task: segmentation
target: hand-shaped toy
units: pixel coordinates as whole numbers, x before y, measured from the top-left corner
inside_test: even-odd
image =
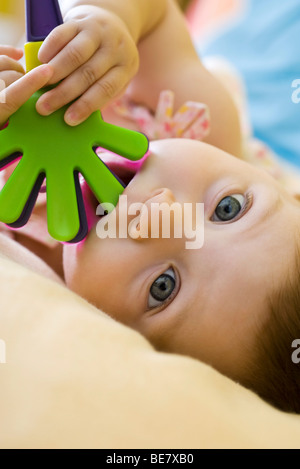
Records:
[[[63,242],[79,242],[86,236],[88,228],[79,181],[79,172],[84,178],[99,202],[109,202],[115,205],[125,186],[114,176],[94,151],[97,147],[102,147],[131,160],[139,160],[148,151],[148,139],[142,134],[114,126],[103,121],[100,112],[95,112],[83,123],[75,127],[68,126],[64,121],[64,116],[67,106],[46,117],[39,115],[36,110],[36,102],[46,90],[41,90],[33,95],[9,120],[8,126],[0,131],[0,168],[3,168],[23,155],[13,173],[0,193],[0,220],[13,228],[24,226],[30,217],[43,181],[46,180],[48,231],[53,238]],[[53,28],[62,23],[61,15],[57,0],[27,0],[27,37],[30,42],[25,47],[27,71],[38,65],[37,54],[43,40]]]

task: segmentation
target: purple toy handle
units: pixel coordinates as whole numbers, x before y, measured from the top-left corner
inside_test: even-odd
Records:
[[[63,23],[63,20],[59,5],[58,0],[26,0],[26,15],[27,37],[27,42],[34,42],[43,41],[54,28]]]

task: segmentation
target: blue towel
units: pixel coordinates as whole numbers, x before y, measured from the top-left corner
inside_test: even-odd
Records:
[[[268,144],[277,154],[291,163],[300,167],[300,101],[300,31],[300,0],[247,0],[245,9],[240,18],[207,44],[196,43],[200,56],[215,55],[220,55],[232,62],[244,78],[248,94],[250,115],[256,137]]]

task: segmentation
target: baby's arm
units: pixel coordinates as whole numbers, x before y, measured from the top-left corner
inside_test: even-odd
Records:
[[[154,27],[162,17],[166,0],[98,0],[91,1],[69,0],[61,0],[65,23],[54,30],[46,39],[39,52],[39,59],[44,63],[49,63],[55,68],[51,83],[61,82],[56,88],[43,95],[38,102],[37,109],[42,115],[47,115],[73,100],[78,100],[69,107],[65,117],[67,124],[76,125],[85,120],[93,111],[103,108],[106,104],[125,90],[131,80],[138,70],[139,60],[136,43]]]
[[[242,157],[241,133],[238,112],[231,97],[221,83],[205,69],[194,48],[187,29],[184,18],[173,0],[169,0],[167,14],[159,26],[139,44],[140,60],[140,70],[132,82],[128,90],[130,98],[137,103],[144,104],[153,111],[155,110],[160,92],[165,89],[175,92],[175,110],[187,101],[196,101],[205,103],[209,108],[211,116],[211,132],[205,141],[218,147],[238,157]]]
[[[88,11],[88,6],[96,6],[101,8],[114,14],[125,23],[135,43],[138,43],[141,38],[147,35],[150,31],[154,29],[162,19],[165,13],[167,4],[167,0],[86,0],[59,0],[61,5],[62,11],[68,15],[68,18],[72,9],[78,6],[83,6]],[[74,9],[75,17],[77,17],[76,11]],[[70,17],[74,16],[72,12]]]

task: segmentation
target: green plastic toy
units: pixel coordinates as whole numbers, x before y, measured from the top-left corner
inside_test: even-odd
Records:
[[[118,127],[104,122],[99,111],[94,113],[84,122],[76,127],[69,127],[64,121],[64,116],[67,106],[46,117],[39,115],[35,108],[37,100],[46,90],[42,90],[32,96],[9,120],[8,126],[0,131],[0,168],[4,168],[22,155],[18,165],[0,193],[0,220],[13,228],[18,228],[26,224],[34,207],[41,186],[46,177],[48,232],[54,239],[64,242],[79,242],[86,236],[88,228],[79,181],[79,172],[83,176],[99,202],[108,202],[115,205],[124,189],[123,184],[110,171],[94,151],[99,146],[132,160],[137,160],[143,157],[148,149],[148,140],[143,134]],[[30,1],[31,13],[36,5],[46,5],[39,0]],[[51,0],[48,5],[55,7],[55,12],[59,8],[56,0]]]

